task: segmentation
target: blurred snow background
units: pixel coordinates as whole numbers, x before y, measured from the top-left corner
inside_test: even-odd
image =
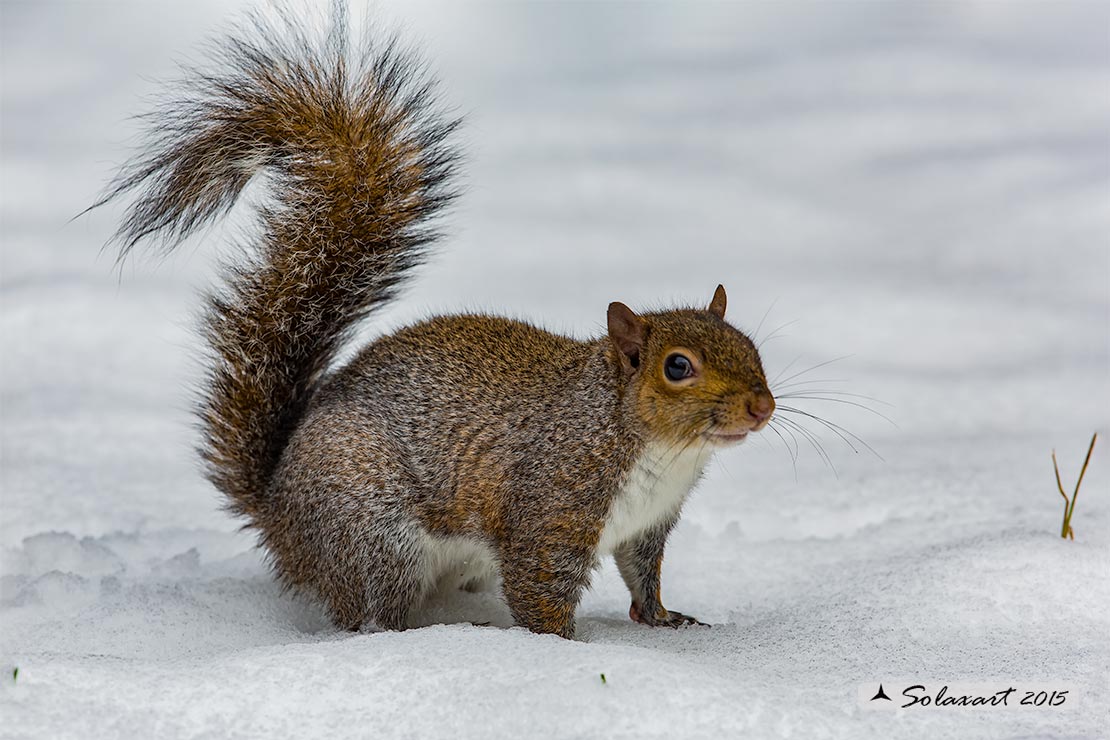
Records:
[[[867,395],[897,426],[849,405],[808,401],[804,407],[854,431],[882,456],[854,452],[815,422],[836,473],[802,440],[797,456],[770,435],[721,456],[687,508],[664,565],[665,603],[714,623],[712,630],[649,630],[627,621],[627,593],[608,563],[580,608],[578,643],[468,623],[510,624],[504,608],[490,596],[444,596],[420,616],[431,627],[399,634],[336,634],[311,604],[281,593],[197,469],[189,410],[198,352],[192,321],[224,229],[164,262],[134,260],[117,275],[103,245],[120,212],[108,209],[75,219],[130,151],[143,98],[235,14],[233,4],[7,1],[0,9],[3,57],[0,456],[0,737],[525,736],[624,737],[1106,737],[1110,711],[1110,438],[1097,448],[1074,517],[1076,541],[1063,543],[1049,452],[1056,447],[1069,487],[1092,432],[1110,428],[1110,12],[1106,3],[1013,3],[377,4],[375,16],[402,26],[439,72],[447,98],[466,114],[467,186],[440,253],[371,333],[435,312],[485,308],[582,336],[599,333],[609,300],[643,306],[707,300],[718,281],[729,288],[731,321],[759,335],[771,377],[847,357],[804,375],[823,388]],[[857,685],[881,679],[1070,683],[1078,694],[1058,711],[873,713],[856,707]]]

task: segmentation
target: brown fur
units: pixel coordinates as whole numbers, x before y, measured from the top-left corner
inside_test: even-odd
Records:
[[[507,602],[517,622],[534,631],[573,636],[575,607],[599,558],[598,547],[617,498],[625,495],[638,460],[660,444],[677,453],[762,427],[774,406],[752,341],[724,321],[725,293],[719,286],[708,309],[683,309],[638,315],[619,302],[609,306],[609,334],[592,341],[575,341],[516,321],[484,315],[441,316],[379,338],[342,369],[328,370],[354,324],[387,300],[432,237],[425,224],[452,197],[447,184],[455,154],[445,143],[457,123],[437,116],[417,65],[390,45],[352,62],[341,16],[322,45],[316,47],[289,16],[280,30],[262,24],[222,45],[224,71],[188,81],[192,96],[154,114],[155,135],[146,155],[126,168],[106,200],[134,188],[141,193],[120,230],[125,252],[147,236],[164,235],[171,244],[229,208],[257,166],[271,171],[277,204],[262,211],[257,259],[229,269],[226,287],[211,298],[204,330],[215,356],[201,414],[210,478],[228,496],[230,507],[256,527],[282,581],[317,595],[340,627],[356,628],[368,621],[399,630],[433,585],[438,554],[462,547],[493,554]],[[613,553],[633,597],[632,617],[643,623],[673,625],[697,621],[661,606],[659,586],[663,547],[679,511],[669,511],[628,536]],[[666,359],[677,351],[689,357],[696,374],[676,382],[666,376]]]

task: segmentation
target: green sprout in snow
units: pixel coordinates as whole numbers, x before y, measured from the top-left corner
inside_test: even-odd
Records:
[[[1070,499],[1063,489],[1054,449],[1052,453],[1052,457],[1058,489],[1065,502],[1064,516],[1061,533],[1061,537],[1074,540],[1074,532],[1071,526],[1071,521],[1078,492],[1087,468],[1097,437],[1097,432],[1092,437],[1074,492]]]
[[[601,681],[603,684],[607,684],[606,678],[604,673],[601,673],[600,676]]]

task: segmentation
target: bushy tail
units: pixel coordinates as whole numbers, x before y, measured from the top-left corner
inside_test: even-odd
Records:
[[[256,255],[228,268],[224,286],[210,296],[203,329],[215,356],[200,412],[205,436],[202,452],[214,484],[229,496],[231,510],[250,517],[257,513],[277,462],[305,408],[311,389],[357,321],[390,299],[407,270],[419,262],[434,235],[427,223],[453,196],[448,184],[457,157],[447,142],[458,123],[437,111],[432,86],[421,65],[391,42],[350,54],[345,11],[336,6],[323,39],[313,40],[287,10],[274,23],[255,16],[241,31],[214,46],[215,71],[188,71],[180,97],[148,115],[148,147],[118,175],[101,204],[131,190],[137,193],[117,234],[124,255],[147,237],[162,237],[168,248],[227,211],[256,171],[268,171],[275,201],[262,208]]]

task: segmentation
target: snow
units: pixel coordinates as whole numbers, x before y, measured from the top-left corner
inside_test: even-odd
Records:
[[[90,203],[132,143],[141,99],[233,11],[209,3],[21,3],[4,5],[0,436],[0,738],[299,737],[1106,737],[1110,716],[1110,437],[1097,446],[1074,514],[1075,541],[1059,538],[1062,507],[1048,456],[1056,448],[1069,491],[1092,432],[1110,430],[1110,8],[1094,3],[577,4],[383,5],[377,9],[426,49],[450,100],[466,114],[467,186],[439,255],[370,334],[437,312],[483,308],[582,336],[600,332],[609,300],[644,306],[708,299],[718,281],[729,289],[729,319],[759,336],[769,374],[784,376],[842,357],[795,379],[858,395],[897,425],[848,404],[791,401],[853,431],[878,453],[855,452],[814,421],[835,473],[802,438],[795,454],[766,432],[715,458],[672,539],[663,573],[664,603],[715,626],[674,631],[632,624],[624,585],[608,562],[581,604],[574,643],[511,628],[507,609],[491,594],[442,594],[418,616],[426,627],[401,633],[337,633],[310,601],[283,593],[197,469],[189,408],[200,355],[192,321],[222,238],[244,227],[243,214],[167,260],[136,260],[114,274],[111,255],[98,252],[120,212],[111,208],[68,221]],[[861,685],[1068,685],[1074,691],[1059,709],[871,711],[856,704]]]

